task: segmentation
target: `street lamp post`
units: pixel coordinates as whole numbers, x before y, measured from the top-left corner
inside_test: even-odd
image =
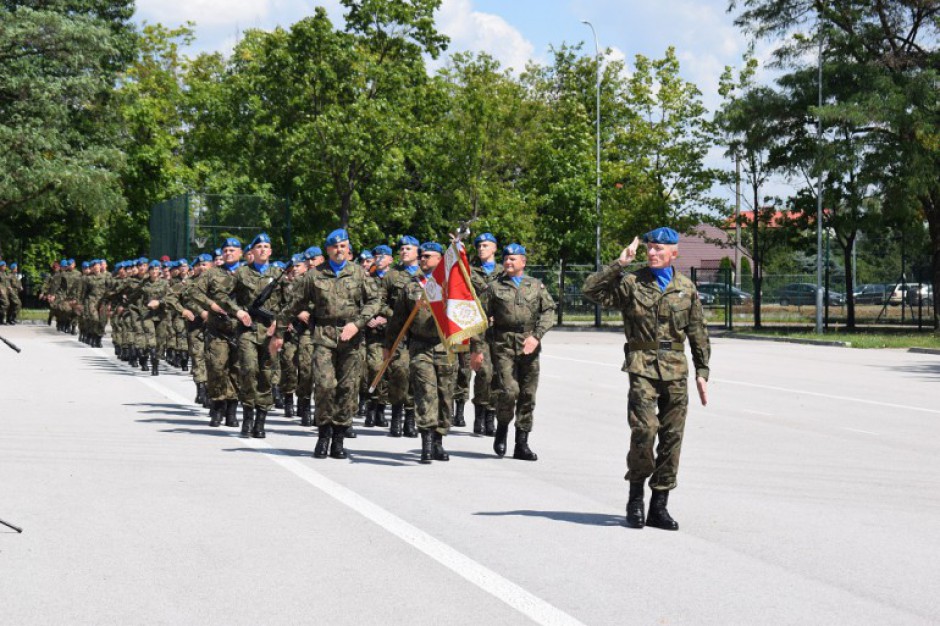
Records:
[[[823,334],[823,299],[822,232],[823,210],[822,138],[823,134],[822,119],[823,93],[822,77],[823,65],[823,34],[820,22],[818,58],[818,102],[819,110],[817,114],[817,161],[816,165],[817,173],[817,213],[816,217],[817,235],[817,262],[815,328],[816,334]]]
[[[596,76],[596,178],[595,201],[596,236],[595,247],[595,272],[600,271],[601,265],[601,211],[600,207],[601,173],[601,139],[600,130],[601,126],[600,105],[601,71],[598,41],[595,28],[591,22],[585,20],[581,22],[591,28],[595,44]],[[601,327],[601,304],[595,304],[595,327]]]

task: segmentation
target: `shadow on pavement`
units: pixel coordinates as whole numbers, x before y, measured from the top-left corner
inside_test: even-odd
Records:
[[[302,450],[278,448],[265,448],[243,447],[237,448],[228,448],[223,450],[226,452],[250,452],[268,455],[295,457],[299,457],[312,456],[312,448],[308,450]]]
[[[617,515],[563,511],[516,510],[512,511],[478,512],[473,515],[486,516],[512,516],[541,517],[558,521],[594,526],[622,526],[624,522],[624,515]]]
[[[930,381],[940,378],[940,361],[933,363],[921,363],[909,365],[894,366],[890,366],[883,368],[890,371],[901,372],[918,376],[925,380]]]
[[[351,449],[347,447],[350,461],[354,463],[387,466],[392,467],[409,466],[417,464],[417,451],[407,450],[396,452],[371,451]]]

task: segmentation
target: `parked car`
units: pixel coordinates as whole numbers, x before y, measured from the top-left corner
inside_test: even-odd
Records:
[[[853,293],[856,304],[870,304],[883,305],[889,298],[892,292],[892,284],[863,284],[856,287]]]
[[[702,291],[698,291],[698,295],[700,302],[703,306],[713,305],[716,303],[716,299],[714,295]]]
[[[725,284],[704,282],[697,285],[698,292],[713,295],[717,304],[724,304],[729,287]],[[753,300],[753,296],[749,293],[732,286],[730,288],[732,305],[741,305],[749,303]]]
[[[911,306],[919,306],[922,304],[926,306],[933,302],[933,292],[932,285],[928,284],[909,284],[906,293],[906,302]]]
[[[778,301],[781,306],[796,305],[812,305],[816,303],[816,285],[809,283],[791,283],[777,290],[776,295]],[[844,294],[831,290],[829,292],[829,305],[841,306],[845,304],[845,298]]]

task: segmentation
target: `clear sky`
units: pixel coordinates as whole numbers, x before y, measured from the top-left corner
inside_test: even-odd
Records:
[[[520,70],[529,59],[547,63],[550,45],[584,42],[587,55],[594,52],[593,36],[582,20],[591,21],[596,29],[600,48],[610,48],[627,62],[628,70],[636,53],[660,58],[669,45],[675,46],[684,77],[697,85],[703,93],[703,101],[712,111],[719,103],[718,78],[726,65],[740,66],[748,40],[733,24],[733,16],[726,12],[727,0],[444,0],[436,18],[438,29],[452,39],[448,52],[462,50],[487,51],[505,66]],[[197,40],[192,52],[208,50],[229,51],[237,40],[239,30],[256,27],[268,29],[280,25],[286,27],[312,13],[316,5],[325,6],[335,23],[342,24],[343,9],[338,0],[137,0],[137,22],[160,22],[171,27],[190,20],[196,23]],[[758,59],[767,58],[768,45],[757,47]],[[709,159],[712,165],[725,165],[717,152]],[[774,193],[787,193],[788,189],[775,185]]]

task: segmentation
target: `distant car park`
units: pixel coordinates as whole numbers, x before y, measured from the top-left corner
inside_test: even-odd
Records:
[[[858,286],[853,293],[856,304],[868,304],[883,305],[889,298],[892,292],[892,284],[875,283],[877,284],[863,284]]]
[[[698,291],[698,295],[700,302],[703,306],[714,305],[716,302],[716,298],[711,294],[702,291]]]
[[[816,285],[809,283],[792,283],[779,288],[776,293],[776,298],[781,306],[798,305],[814,305],[816,302]],[[845,304],[845,298],[844,294],[830,290],[829,293],[829,305],[841,306]]]
[[[905,298],[908,305],[913,306],[918,306],[922,305],[927,306],[933,302],[933,290],[932,285],[926,284],[908,284]]]
[[[716,304],[724,304],[726,300],[729,289],[728,285],[720,283],[710,283],[706,282],[697,284],[698,292],[712,295]],[[749,293],[732,286],[730,290],[731,295],[730,300],[733,305],[742,305],[750,303],[754,297]]]

